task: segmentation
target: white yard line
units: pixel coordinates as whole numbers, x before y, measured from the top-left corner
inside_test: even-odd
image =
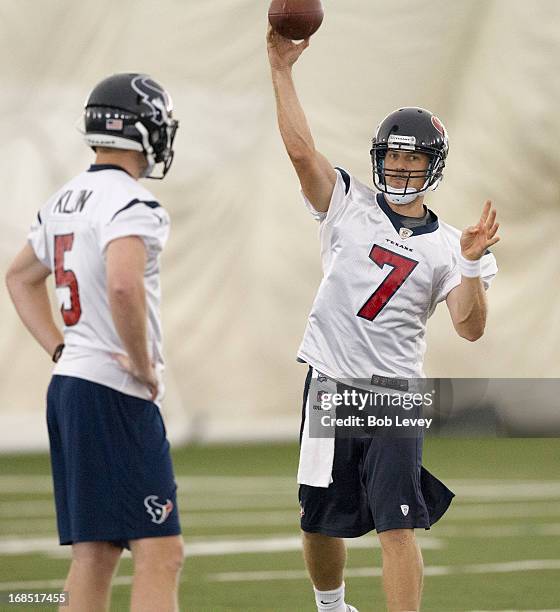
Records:
[[[548,559],[544,560],[523,560],[504,563],[482,564],[477,564],[458,566],[427,566],[424,570],[424,576],[443,576],[461,574],[509,573],[514,572],[556,570],[560,570],[560,559]],[[258,581],[287,580],[308,580],[308,574],[303,570],[297,570],[275,571],[241,572],[227,572],[208,574],[207,579],[212,582],[235,582]],[[346,568],[344,577],[353,578],[379,577],[383,574],[381,568]]]
[[[226,539],[207,541],[190,541],[187,537],[185,547],[185,557],[213,556],[258,553],[292,552],[301,550],[301,536],[287,536],[267,537],[248,539]],[[14,539],[2,538],[0,542],[0,555],[49,554],[67,556],[70,550],[69,546],[59,547],[57,538],[42,538]],[[377,537],[370,536],[361,538],[347,540],[348,547],[352,549],[362,549],[379,548],[379,541]],[[445,548],[444,542],[433,537],[418,537],[419,543],[424,550],[439,550]]]

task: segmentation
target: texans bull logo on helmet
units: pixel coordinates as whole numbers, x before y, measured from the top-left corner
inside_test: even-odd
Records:
[[[445,138],[446,136],[446,131],[444,126],[440,119],[436,116],[432,114],[431,121],[433,125],[440,134]]]
[[[162,126],[168,119],[168,113],[172,108],[171,100],[167,92],[147,75],[138,75],[131,81],[131,87],[141,96],[142,102],[152,110],[151,121],[157,125]]]
[[[148,513],[151,517],[151,521],[157,524],[161,524],[166,520],[173,510],[174,506],[171,500],[167,499],[165,504],[158,503],[158,496],[154,495],[149,495],[143,500]]]

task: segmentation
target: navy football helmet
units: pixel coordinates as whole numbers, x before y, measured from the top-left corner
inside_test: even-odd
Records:
[[[405,107],[390,113],[380,124],[372,141],[371,157],[373,166],[373,179],[375,187],[386,195],[388,200],[398,204],[407,204],[427,191],[436,189],[442,178],[449,147],[447,132],[442,122],[428,110],[416,107]],[[421,152],[428,155],[430,161],[426,171],[409,171],[405,188],[396,188],[388,185],[387,178],[403,176],[403,170],[385,170],[385,159],[387,151],[392,149]],[[409,181],[416,178],[424,178],[424,184],[418,191],[408,186]]]
[[[110,76],[99,83],[88,96],[84,110],[85,142],[93,148],[102,147],[141,151],[147,159],[148,165],[144,177],[162,179],[170,169],[174,157],[173,143],[178,126],[178,121],[172,118],[173,108],[171,98],[167,91],[148,75],[135,73],[123,73]],[[157,176],[152,176],[155,166],[163,163],[161,174]]]

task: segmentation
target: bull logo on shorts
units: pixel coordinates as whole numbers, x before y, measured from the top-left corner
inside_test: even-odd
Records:
[[[166,520],[173,510],[174,506],[172,501],[168,499],[165,504],[159,504],[157,495],[149,495],[143,500],[148,513],[151,517],[151,521],[156,524],[162,524]]]
[[[409,506],[407,505],[401,505],[400,507],[402,512],[404,516],[407,516],[409,511]]]

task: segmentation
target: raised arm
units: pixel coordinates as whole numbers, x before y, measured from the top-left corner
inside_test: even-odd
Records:
[[[302,107],[298,98],[292,76],[292,67],[302,53],[309,45],[309,39],[297,44],[276,34],[269,25],[267,36],[268,54],[271,69],[272,81],[275,94],[279,129],[288,154],[296,171],[304,193],[315,209],[320,212],[327,212],[336,180],[336,172],[327,159],[317,151]]]

